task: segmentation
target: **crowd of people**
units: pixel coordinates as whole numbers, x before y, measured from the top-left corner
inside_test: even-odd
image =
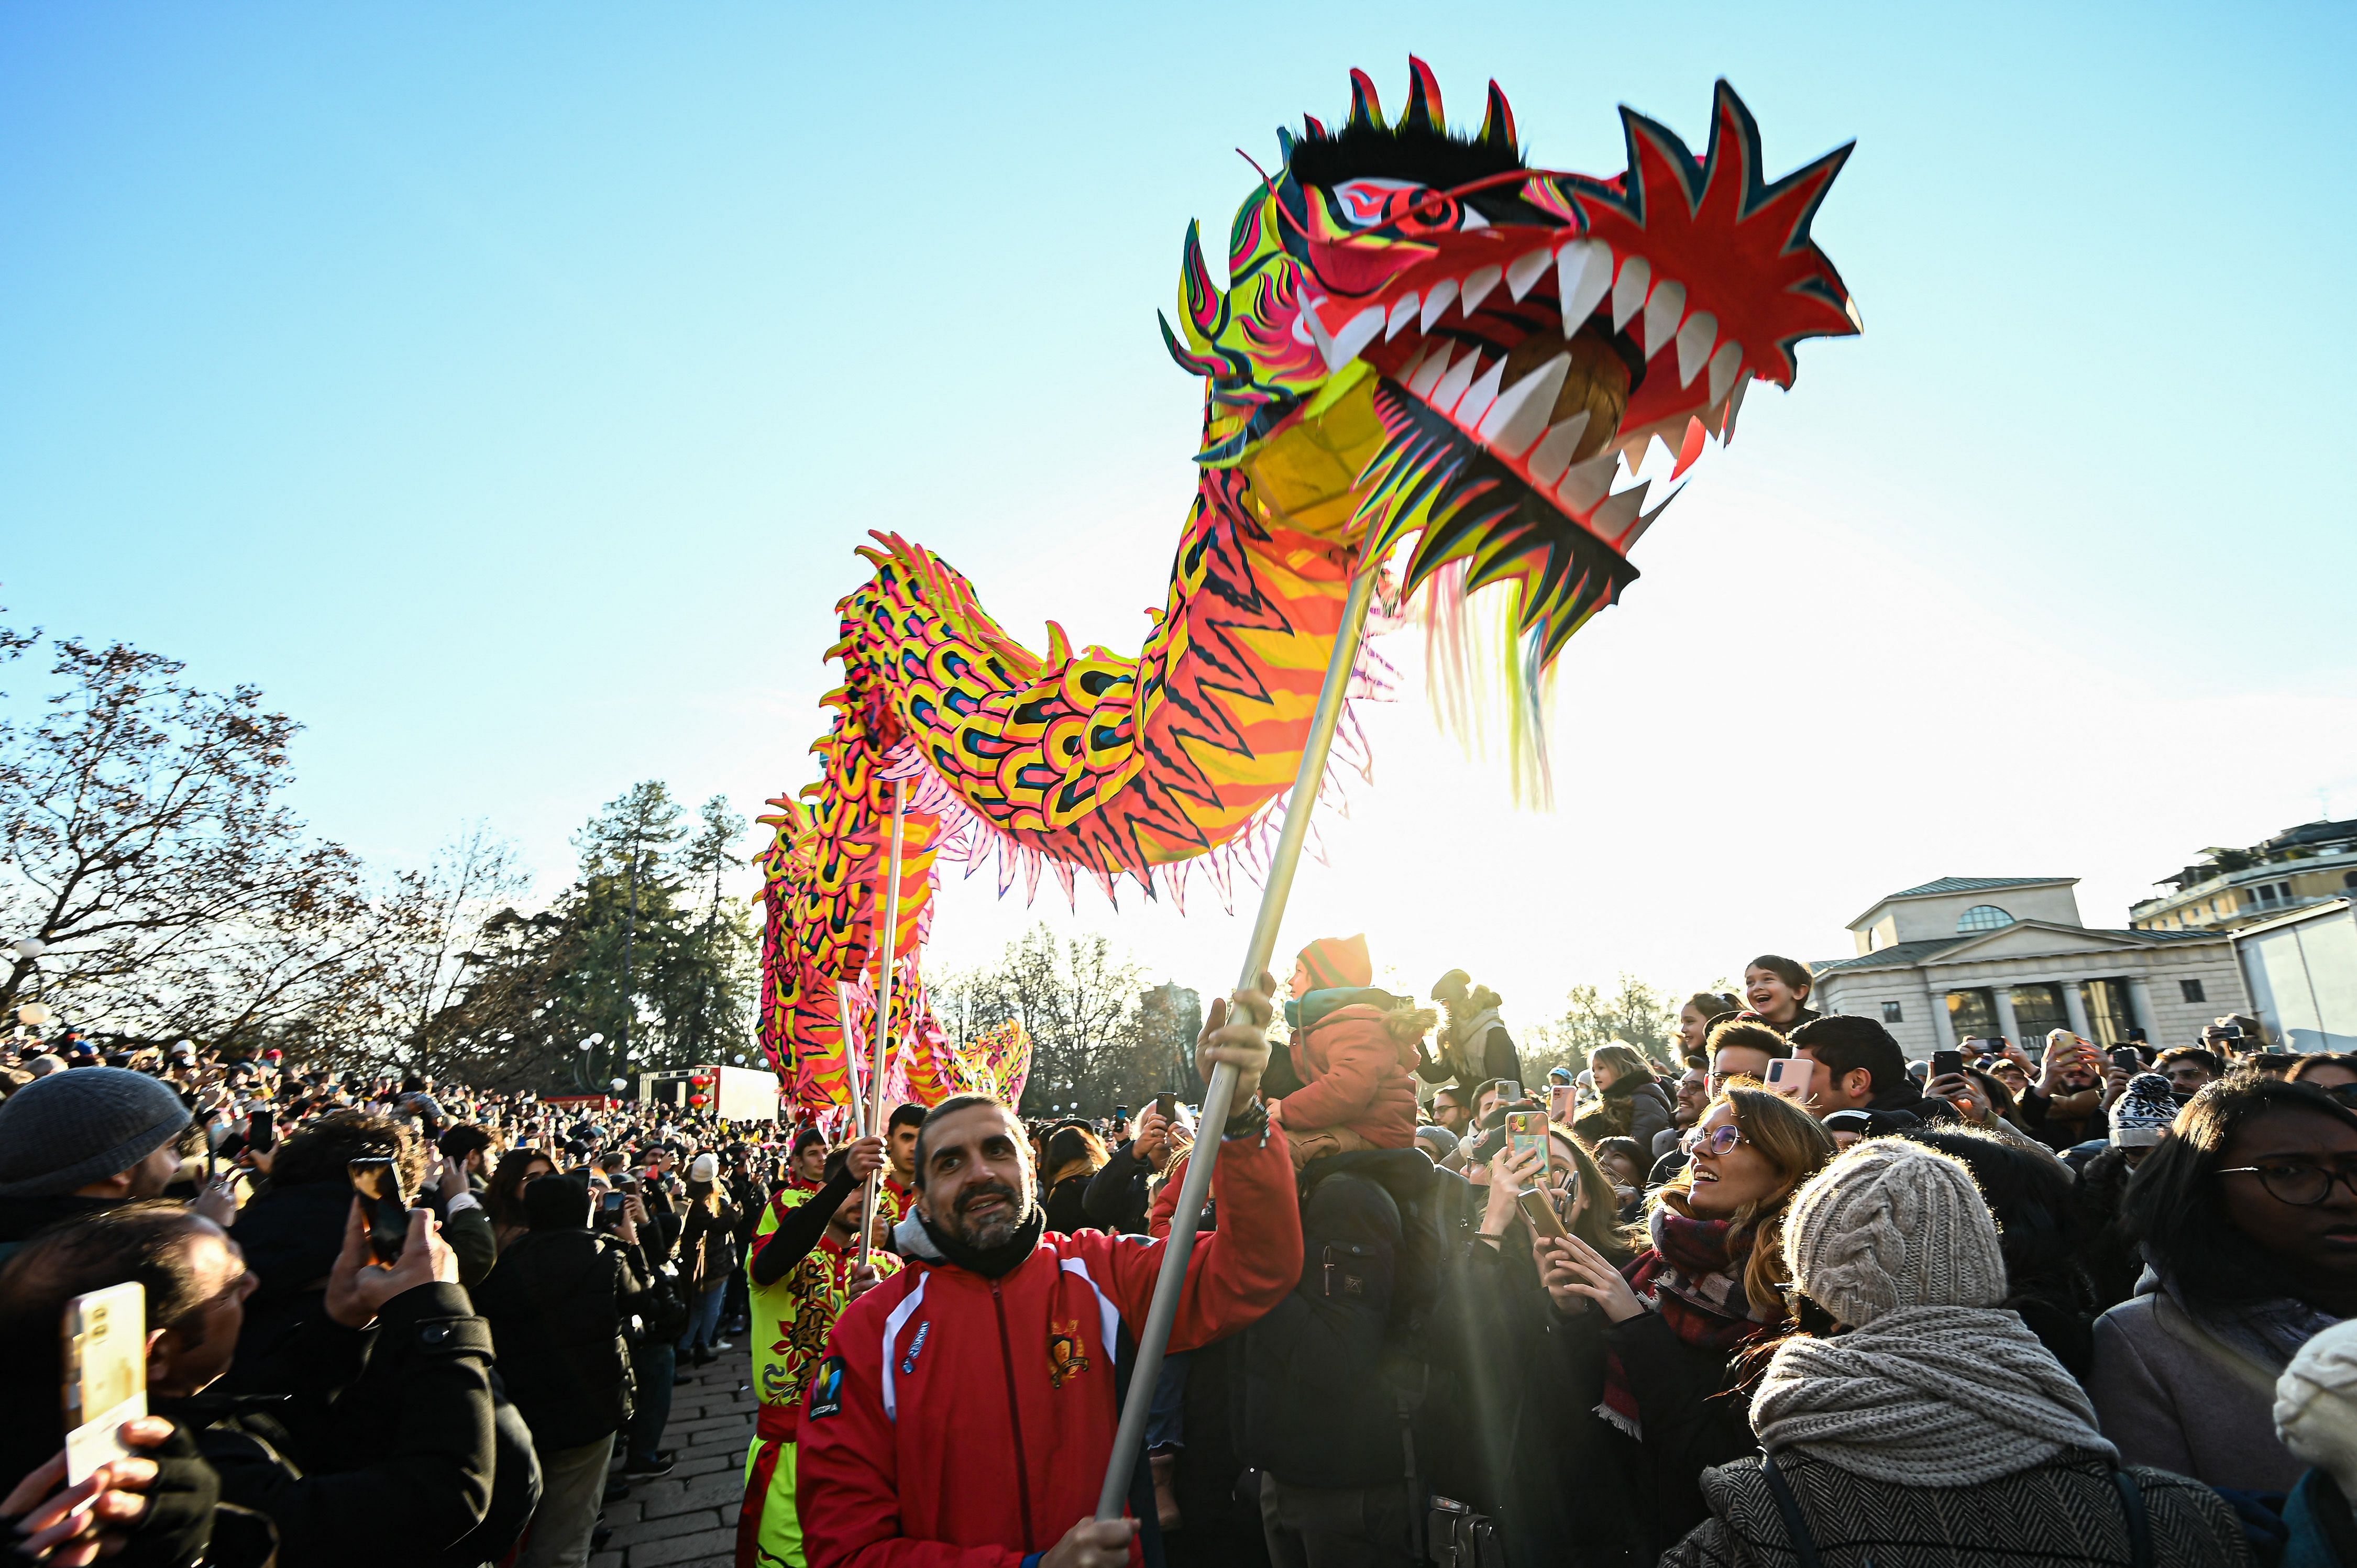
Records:
[[[1914,1062],[1878,1020],[1813,1011],[1807,967],[1769,955],[1746,967],[1742,993],[1692,995],[1662,1057],[1618,1041],[1528,1083],[1497,994],[1454,970],[1419,999],[1378,989],[1360,938],[1305,948],[1289,979],[1212,1003],[1196,1066],[1239,1078],[1226,1122],[1209,1128],[1175,1090],[1106,1117],[1034,1121],[982,1094],[898,1108],[867,1135],[315,1072],[195,1050],[111,1058],[79,1040],[25,1053],[0,1104],[0,1324],[11,1412],[0,1477],[21,1553],[54,1562],[586,1563],[602,1505],[672,1466],[662,1441],[673,1381],[746,1337],[759,1412],[736,1518],[737,1563],[1096,1568],[1117,1563],[1528,1564],[2357,1564],[2357,1058],[2282,1051],[2252,1019],[2222,1018],[2195,1041],[1964,1039]],[[149,1413],[115,1434],[123,1455],[69,1486],[60,1316],[77,1296],[129,1280],[146,1287]],[[1120,1518],[1094,1519],[1189,1164],[1206,1137],[1219,1152]],[[356,1197],[353,1162],[391,1162],[405,1214]]]

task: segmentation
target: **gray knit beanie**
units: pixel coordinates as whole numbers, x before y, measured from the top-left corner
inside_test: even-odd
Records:
[[[173,1138],[190,1122],[191,1114],[176,1091],[159,1079],[123,1069],[91,1068],[41,1077],[0,1102],[0,1197],[61,1195],[128,1170]]]
[[[1889,1311],[1920,1306],[1991,1307],[2004,1297],[2007,1281],[1995,1224],[1967,1167],[1948,1155],[1900,1136],[1865,1139],[1836,1158],[1794,1196],[1785,1222],[1785,1261],[1796,1287],[1846,1325],[1861,1328]]]

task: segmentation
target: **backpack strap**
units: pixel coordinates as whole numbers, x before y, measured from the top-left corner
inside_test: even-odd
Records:
[[[2132,1568],[2153,1568],[2155,1560],[2147,1512],[2138,1484],[2132,1473],[2125,1468],[2114,1470],[2113,1478],[2121,1500],[2128,1529]]]
[[[1762,1474],[1783,1523],[1800,1568],[1821,1568],[1821,1562],[1814,1541],[1796,1497],[1780,1470],[1772,1453],[1763,1450],[1761,1455]],[[2148,1568],[2148,1559],[2139,1559],[2138,1568]]]

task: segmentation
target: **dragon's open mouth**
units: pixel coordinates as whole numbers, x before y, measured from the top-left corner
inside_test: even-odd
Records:
[[[1526,251],[1511,267],[1490,263],[1408,290],[1383,308],[1379,332],[1372,310],[1364,313],[1369,338],[1357,354],[1555,508],[1624,554],[1647,520],[1642,509],[1651,480],[1615,491],[1616,478],[1642,466],[1644,442],[1621,443],[1623,415],[1650,374],[1676,376],[1684,385],[1708,374],[1707,407],[1730,398],[1740,349],[1713,343],[1708,315],[1679,316],[1685,291],[1674,284],[1654,284],[1643,257],[1617,260],[1602,242],[1569,237]],[[1680,452],[1681,470],[1694,454]]]

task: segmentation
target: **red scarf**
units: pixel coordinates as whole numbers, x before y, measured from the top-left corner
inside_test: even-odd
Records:
[[[1695,1219],[1665,1207],[1655,1208],[1649,1226],[1654,1247],[1633,1259],[1621,1272],[1639,1299],[1688,1345],[1727,1353],[1773,1332],[1781,1317],[1780,1306],[1753,1306],[1745,1291],[1742,1274],[1756,1235],[1749,1226],[1738,1230],[1729,1221]],[[1642,1436],[1636,1398],[1618,1353],[1608,1352],[1605,1391],[1596,1412],[1633,1437]]]

